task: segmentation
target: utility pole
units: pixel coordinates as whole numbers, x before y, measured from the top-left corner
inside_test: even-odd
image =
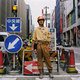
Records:
[[[47,9],[48,9],[50,8],[46,6],[44,7],[45,11],[45,15],[46,25],[47,28]]]

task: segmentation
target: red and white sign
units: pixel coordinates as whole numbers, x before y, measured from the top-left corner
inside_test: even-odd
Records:
[[[39,62],[35,61],[25,61],[24,64],[24,74],[39,74],[39,72],[37,64]]]

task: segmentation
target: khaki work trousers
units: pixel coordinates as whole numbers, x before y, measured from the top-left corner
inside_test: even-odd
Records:
[[[37,55],[38,65],[38,69],[43,69],[43,57],[45,62],[45,63],[48,69],[48,70],[52,70],[52,67],[50,59],[49,51],[48,44],[38,44],[37,47]]]

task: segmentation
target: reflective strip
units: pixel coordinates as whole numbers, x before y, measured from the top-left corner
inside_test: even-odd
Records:
[[[63,63],[67,62],[65,60],[61,60],[62,64]]]
[[[3,66],[0,66],[0,68],[3,68]]]
[[[74,68],[68,68],[69,71],[76,71],[76,69]]]
[[[4,69],[2,69],[4,68],[0,69],[0,74],[3,74],[4,73]]]
[[[75,67],[75,65],[67,65],[70,67]]]

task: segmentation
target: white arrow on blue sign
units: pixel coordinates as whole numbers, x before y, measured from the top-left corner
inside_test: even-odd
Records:
[[[7,51],[11,53],[15,53],[19,51],[21,49],[22,45],[22,41],[20,37],[16,35],[11,35],[7,37],[5,41],[5,47]]]
[[[7,28],[6,31],[9,32],[21,32],[21,18],[7,18],[6,27]]]
[[[51,34],[52,33],[56,31],[54,29],[50,29]]]

